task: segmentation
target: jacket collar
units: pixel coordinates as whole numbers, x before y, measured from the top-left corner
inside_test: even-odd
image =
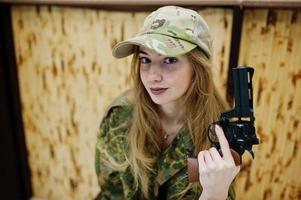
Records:
[[[184,126],[178,133],[168,148],[162,153],[157,162],[157,176],[155,179],[158,188],[156,188],[155,189],[155,193],[157,193],[160,186],[162,185],[171,178],[178,172],[182,169],[187,166],[187,158],[191,156],[193,149],[193,144],[186,126]]]

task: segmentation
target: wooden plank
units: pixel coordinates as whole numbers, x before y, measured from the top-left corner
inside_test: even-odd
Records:
[[[0,2],[6,3],[19,4],[33,4],[37,5],[41,4],[54,5],[66,5],[103,6],[112,6],[109,8],[122,9],[130,9],[140,7],[147,8],[147,6],[157,6],[170,5],[193,6],[229,6],[252,7],[287,7],[287,8],[291,7],[295,8],[297,7],[301,7],[301,0],[187,0],[183,1],[175,0],[151,0],[153,1],[145,0],[0,0]],[[129,6],[126,8],[120,6],[122,6]]]
[[[254,110],[256,118],[256,129],[260,139],[261,144],[255,147],[256,157],[253,162],[245,161],[253,166],[252,167],[243,169],[237,181],[238,190],[237,191],[239,199],[300,199],[301,184],[299,167],[300,169],[301,152],[299,149],[301,142],[301,129],[300,125],[301,113],[301,60],[300,56],[301,48],[301,24],[300,11],[284,10],[250,10],[245,11],[244,23],[239,61],[240,65],[249,65],[255,67],[254,84]]]
[[[243,7],[278,7],[284,7],[289,8],[300,7],[301,1],[299,0],[242,0],[241,3]]]
[[[200,13],[205,19],[207,21],[211,31],[213,40],[213,66],[214,80],[215,84],[225,102],[226,100],[226,91],[228,75],[229,57],[230,53],[231,37],[232,25],[233,11],[229,9],[208,9],[201,12]],[[224,34],[219,34],[222,32]]]

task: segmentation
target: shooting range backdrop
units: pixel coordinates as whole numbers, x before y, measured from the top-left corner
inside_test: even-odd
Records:
[[[130,87],[131,81],[129,76],[130,58],[118,60],[112,57],[111,49],[117,42],[134,35],[150,11],[120,11],[64,6],[14,5],[11,10],[14,43],[20,92],[25,138],[32,183],[33,196],[54,200],[91,199],[96,196],[99,190],[94,169],[94,152],[97,129],[106,108],[115,97]],[[301,11],[297,9],[266,9],[249,8],[244,10],[238,64],[255,67],[255,74],[253,79],[254,107],[256,128],[261,144],[254,147],[255,161],[250,160],[248,153],[244,155],[244,165],[236,181],[238,199],[301,199],[301,149],[301,38]],[[210,8],[197,9],[209,24],[214,38],[214,71],[216,84],[225,99],[229,66],[232,30],[233,26],[233,8]]]

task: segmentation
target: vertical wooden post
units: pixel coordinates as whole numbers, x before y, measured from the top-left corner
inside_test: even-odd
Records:
[[[31,197],[32,191],[30,179],[30,175],[27,157],[22,119],[21,114],[21,107],[19,97],[19,90],[17,76],[13,38],[11,23],[11,18],[10,5],[0,4],[0,81],[0,144],[1,148],[0,155],[1,160],[0,171],[1,176],[0,199],[28,199]]]

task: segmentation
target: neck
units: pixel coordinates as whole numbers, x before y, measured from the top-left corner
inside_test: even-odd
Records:
[[[160,116],[163,123],[166,124],[175,125],[182,124],[184,120],[184,114],[183,109],[180,108],[182,107],[175,103],[170,103],[168,104],[160,105]]]

